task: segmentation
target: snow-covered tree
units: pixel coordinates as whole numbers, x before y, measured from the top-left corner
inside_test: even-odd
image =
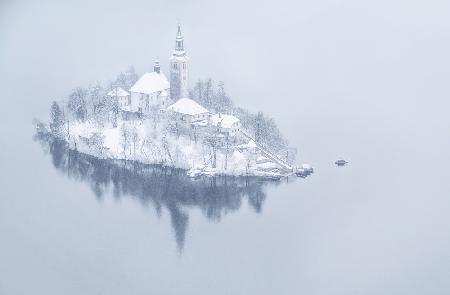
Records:
[[[89,146],[90,148],[92,153],[96,156],[101,158],[103,157],[104,147],[104,136],[99,132],[94,132],[89,139]]]
[[[203,100],[204,84],[202,80],[198,80],[194,86],[193,90],[190,93],[191,98],[196,101],[202,104]]]
[[[209,147],[210,153],[209,151],[210,157],[210,161],[213,169],[217,167],[217,152],[219,147],[220,141],[218,135],[217,129],[216,128],[212,128],[210,133],[207,134],[204,139],[204,143]]]
[[[106,96],[102,96],[96,104],[94,108],[93,118],[96,123],[102,126],[109,120],[110,109],[110,105],[109,98]]]
[[[235,107],[232,112],[240,119],[241,123],[243,129],[248,131],[252,135],[258,143],[268,148],[273,152],[277,152],[281,150],[285,150],[288,148],[288,144],[286,140],[281,133],[273,119],[264,115],[262,112],[257,113],[256,115],[251,113],[246,110],[241,108]]]
[[[216,112],[222,112],[227,113],[232,111],[233,104],[230,98],[226,93],[223,81],[219,81],[216,86],[211,78],[209,78],[204,81],[200,80],[195,84],[193,89],[190,93],[192,99],[196,101],[211,111]]]
[[[111,83],[109,88],[120,87],[125,88],[123,89],[128,89],[133,86],[133,85],[138,79],[139,78],[133,66],[130,66],[127,71],[119,73],[114,81]]]
[[[50,129],[53,135],[57,137],[62,137],[64,133],[64,116],[59,105],[56,101],[53,101],[50,112]]]
[[[114,128],[116,128],[117,127],[120,111],[119,105],[118,98],[111,98],[108,103],[110,115],[110,120]]]
[[[122,73],[119,73],[115,80],[112,84],[110,88],[119,87],[126,88],[128,83],[127,82],[127,78],[125,73],[124,72],[120,72]]]
[[[262,135],[263,129],[262,131],[263,125],[263,116],[262,112],[258,112],[254,120],[253,125],[254,138],[257,143],[261,143],[262,139]]]
[[[194,89],[195,90],[191,91],[192,99],[198,102],[205,107],[210,110],[214,110],[213,106],[214,86],[213,82],[211,78],[209,78],[204,82],[200,80],[195,84]]]
[[[137,81],[139,77],[135,70],[133,66],[130,66],[126,72],[125,73],[126,86],[128,87],[124,89],[127,89],[133,86]]]
[[[214,86],[213,82],[211,78],[210,78],[206,80],[205,84],[203,98],[204,96],[204,104],[207,108],[211,109],[213,107],[213,103],[212,101],[214,94]]]
[[[226,93],[225,91],[224,82],[223,81],[219,81],[217,90],[218,91],[214,92],[213,107],[214,108],[216,112],[221,112],[226,113],[231,112],[233,106],[232,102],[230,98]]]
[[[73,116],[77,119],[83,121],[85,121],[87,117],[87,111],[86,102],[87,90],[83,88],[79,87],[78,87],[69,95],[68,106],[69,109]]]
[[[99,82],[94,82],[96,83],[91,84],[88,89],[88,101],[89,101],[87,109],[89,110],[88,112],[94,116],[98,115],[98,110],[96,110],[97,105],[101,102],[102,99],[105,94],[103,88]]]

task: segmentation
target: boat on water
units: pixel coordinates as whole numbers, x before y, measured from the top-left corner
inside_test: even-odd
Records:
[[[335,164],[338,166],[345,166],[348,162],[346,160],[340,159],[336,161],[335,160]]]
[[[308,164],[303,164],[298,168],[297,168],[295,172],[296,176],[304,178],[308,176],[314,172],[314,170],[312,166]]]

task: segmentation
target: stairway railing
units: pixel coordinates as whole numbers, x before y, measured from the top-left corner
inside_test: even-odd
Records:
[[[240,129],[240,133],[246,138],[253,141],[256,145],[257,147],[265,156],[274,161],[279,165],[285,169],[289,171],[292,171],[293,169],[294,168],[285,161],[281,159],[271,151],[264,147],[260,144],[253,138],[244,131]]]

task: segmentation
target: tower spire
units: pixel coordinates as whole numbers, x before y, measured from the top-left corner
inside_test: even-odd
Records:
[[[181,98],[189,96],[188,85],[189,68],[188,61],[189,59],[186,53],[184,46],[184,38],[181,31],[181,25],[178,23],[175,46],[173,53],[170,59],[171,66],[170,85],[170,95],[171,99],[175,101]]]
[[[179,55],[184,54],[184,39],[181,32],[181,26],[182,25],[178,24],[177,34],[176,36],[175,53],[173,54]]]
[[[154,63],[154,72],[158,73],[159,75],[160,73],[160,66],[159,59],[157,56]]]

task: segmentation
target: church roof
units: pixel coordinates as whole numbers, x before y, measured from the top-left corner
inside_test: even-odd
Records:
[[[120,87],[115,87],[114,89],[107,93],[107,96],[116,97],[124,97],[129,95],[129,93],[127,91]]]
[[[159,91],[162,91],[171,87],[166,77],[163,73],[151,72],[153,73],[146,73],[130,88],[130,92],[133,92],[149,94]]]
[[[183,114],[194,116],[195,115],[201,114],[208,113],[208,110],[193,100],[188,98],[182,98],[178,100],[178,101],[171,105],[167,108],[168,110]]]
[[[234,124],[239,122],[240,120],[236,117],[232,115],[224,114],[215,114],[211,116],[211,121],[212,125],[217,126],[220,124],[220,127],[222,128],[231,129]]]

